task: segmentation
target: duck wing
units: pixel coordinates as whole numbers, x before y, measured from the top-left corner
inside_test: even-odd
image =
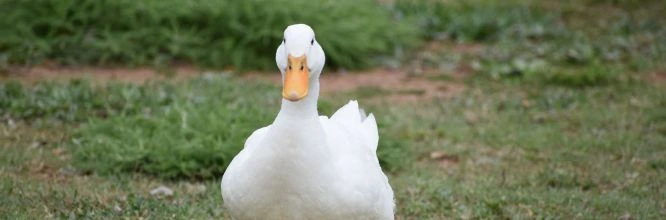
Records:
[[[375,117],[371,114],[365,117],[356,101],[351,101],[332,115],[330,119],[325,116],[320,116],[320,120],[327,137],[327,142],[339,176],[339,185],[343,186],[348,202],[355,204],[356,208],[367,210],[375,210],[377,216],[384,216],[379,219],[392,219],[394,206],[393,193],[387,178],[382,171],[376,153],[379,137]]]

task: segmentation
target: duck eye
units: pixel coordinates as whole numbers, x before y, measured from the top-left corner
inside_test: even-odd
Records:
[[[314,39],[311,40],[311,45],[313,45],[314,41]]]
[[[283,39],[283,43],[286,43],[286,39],[284,37]]]

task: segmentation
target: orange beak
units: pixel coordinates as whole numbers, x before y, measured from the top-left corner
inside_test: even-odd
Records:
[[[298,57],[294,57],[288,54],[288,66],[284,78],[284,85],[282,93],[283,98],[292,101],[297,101],[302,99],[308,94],[309,84],[309,70],[307,64],[307,60],[305,55]]]

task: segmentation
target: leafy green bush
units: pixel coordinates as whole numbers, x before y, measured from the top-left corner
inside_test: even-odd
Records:
[[[504,38],[519,39],[544,39],[558,37],[562,32],[564,27],[556,22],[559,15],[553,13],[549,13],[526,6],[506,5],[496,2],[483,1],[480,3],[433,1],[403,0],[396,2],[394,10],[421,26],[422,35],[428,38],[434,38],[445,37],[460,41],[490,41]]]
[[[190,62],[204,66],[221,68],[227,67],[261,69],[273,68],[275,50],[282,37],[282,32],[287,25],[294,23],[308,23],[316,30],[318,39],[325,48],[329,67],[359,68],[373,63],[373,55],[391,53],[397,46],[407,46],[417,41],[416,29],[407,23],[394,21],[390,13],[373,0],[347,1],[328,1],[286,0],[268,1],[258,0],[236,1],[202,0],[197,1],[159,0],[134,1],[128,0],[66,0],[60,1],[36,0],[0,0],[0,13],[3,17],[0,22],[0,61],[9,63],[32,64],[47,60],[69,65],[84,64],[164,65],[177,61]]]

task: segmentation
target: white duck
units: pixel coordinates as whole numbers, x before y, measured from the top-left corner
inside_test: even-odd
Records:
[[[394,205],[393,192],[379,164],[376,152],[379,137],[374,116],[371,114],[364,119],[356,101],[351,101],[336,112],[330,119],[325,116],[318,116],[317,103],[319,92],[319,78],[325,62],[324,51],[317,42],[313,30],[305,24],[297,24],[286,27],[284,38],[276,53],[276,61],[283,77],[282,103],[281,108],[273,124],[257,130],[248,138],[243,149],[232,161],[223,176],[221,186],[224,203],[229,213],[236,219],[394,219]]]

